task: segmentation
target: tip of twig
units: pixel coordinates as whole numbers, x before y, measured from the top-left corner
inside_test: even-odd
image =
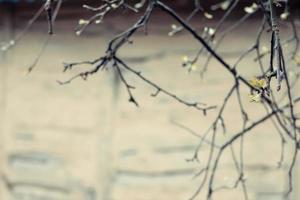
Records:
[[[130,103],[132,103],[137,107],[139,107],[139,105],[136,100],[132,97],[130,97],[129,100]]]
[[[281,89],[281,85],[278,85],[276,89],[278,91],[282,90]]]
[[[29,75],[33,70],[33,67],[32,66],[30,67],[25,71],[25,75]]]
[[[60,85],[64,85],[68,83],[69,82],[65,81],[56,80],[56,82]]]

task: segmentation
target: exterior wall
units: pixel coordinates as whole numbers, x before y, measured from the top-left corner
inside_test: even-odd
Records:
[[[202,133],[213,118],[213,113],[205,117],[200,113],[195,112],[182,106],[162,95],[157,98],[149,97],[153,90],[127,73],[125,74],[131,84],[138,87],[133,91],[141,106],[137,108],[127,102],[128,95],[111,71],[102,71],[87,81],[75,80],[71,85],[59,86],[55,80],[66,80],[76,72],[62,74],[61,62],[66,61],[75,61],[98,57],[100,52],[104,52],[107,41],[113,32],[109,28],[92,30],[79,39],[70,33],[73,29],[68,22],[58,22],[57,27],[57,34],[50,44],[35,70],[29,76],[24,74],[39,50],[44,37],[43,33],[34,30],[14,49],[6,63],[1,62],[1,70],[7,69],[1,80],[1,98],[6,99],[6,104],[1,101],[1,119],[5,119],[1,129],[1,159],[2,189],[0,199],[7,200],[41,199],[58,200],[177,200],[188,199],[198,186],[200,180],[191,178],[204,164],[186,162],[192,155],[198,140],[175,125],[172,121],[180,122]],[[193,55],[199,46],[189,37],[183,34],[176,39],[166,37],[169,25],[153,27],[153,35],[148,37],[137,36],[135,46],[124,51],[121,56],[136,68],[142,69],[144,75],[186,99],[196,99],[213,104],[222,102],[222,94],[228,90],[231,84],[230,79],[215,62],[204,80],[200,80],[198,75],[186,73],[180,65],[182,55]],[[286,189],[287,166],[280,170],[275,169],[279,156],[279,140],[273,129],[268,129],[271,125],[267,123],[247,137],[245,148],[247,182],[250,200],[282,200],[282,192]],[[245,35],[245,26],[229,37],[227,45],[233,53],[252,41],[257,21],[247,23],[249,35]],[[226,155],[218,176],[221,184],[231,184],[235,177],[232,163]],[[240,189],[221,192],[216,195],[216,200],[241,200]],[[238,126],[239,116],[232,114],[238,112],[234,101],[228,109],[228,121],[233,122],[231,132]],[[245,62],[246,73],[252,76],[256,72],[252,71],[253,60],[249,58]],[[247,108],[259,113],[258,105],[248,103]],[[203,148],[200,155],[207,153],[208,148]],[[299,183],[295,183],[295,190],[300,191]],[[243,95],[246,99],[249,91],[243,91]],[[233,62],[233,58],[226,58],[229,62]],[[300,196],[295,196],[291,200],[297,200]],[[288,147],[287,158],[291,151]]]

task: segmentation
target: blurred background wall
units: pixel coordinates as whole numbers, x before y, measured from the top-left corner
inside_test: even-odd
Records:
[[[16,47],[0,55],[1,82],[0,93],[0,170],[1,179],[0,199],[7,200],[143,200],[179,200],[188,199],[198,187],[199,179],[193,177],[206,163],[187,162],[192,156],[199,140],[174,124],[179,122],[202,134],[214,118],[214,112],[205,117],[201,113],[188,109],[164,96],[155,98],[149,97],[154,90],[126,72],[127,79],[138,88],[133,92],[140,104],[139,109],[127,102],[128,95],[111,70],[100,72],[87,81],[77,80],[65,86],[58,85],[56,80],[66,80],[83,69],[78,68],[68,73],[62,73],[62,62],[91,60],[103,54],[110,39],[135,21],[137,16],[131,13],[114,14],[107,17],[102,24],[92,26],[79,38],[74,33],[79,19],[87,17],[91,14],[82,8],[82,4],[97,5],[99,1],[78,1],[72,0],[64,3],[55,25],[55,34],[48,44],[32,73],[28,74],[28,69],[35,61],[45,42],[48,30],[45,15],[40,18]],[[184,33],[174,37],[167,37],[173,20],[158,12],[153,18],[149,27],[149,37],[139,32],[134,39],[133,46],[127,46],[119,54],[131,65],[142,70],[147,77],[184,98],[214,104],[220,104],[226,92],[231,87],[231,80],[217,63],[213,62],[205,78],[201,80],[196,72],[191,74],[181,67],[181,59],[183,55],[193,56],[199,47],[189,35]],[[267,123],[253,131],[245,143],[246,173],[250,199],[259,200],[283,200],[282,193],[287,189],[287,164],[281,169],[277,169],[280,142],[271,124]],[[9,41],[22,31],[29,19],[40,6],[40,1],[13,4],[2,1],[0,5],[0,42]],[[253,16],[227,37],[225,42],[219,50],[228,62],[235,63],[236,56],[255,42],[257,29],[260,23],[259,16]],[[220,169],[219,185],[233,185],[235,178],[233,163],[226,156]],[[228,130],[232,135],[239,124],[240,118],[232,113],[240,112],[233,101],[227,112],[227,120],[233,122]],[[216,200],[242,200],[240,187],[236,190],[221,190],[216,196]],[[179,11],[182,16],[187,16],[192,9],[191,1],[184,0],[170,1],[169,4]],[[257,73],[253,55],[243,61],[245,75],[250,78]],[[250,1],[241,1],[240,10],[225,23],[231,24],[242,14],[244,5],[248,5]],[[256,116],[262,113],[255,104],[249,103],[245,105]],[[299,200],[299,183],[295,182],[295,192],[291,199]],[[299,1],[291,1],[293,12],[297,12]],[[248,90],[242,90],[244,101],[248,102]],[[198,26],[202,28],[216,22],[212,20]],[[203,157],[209,150],[207,145],[200,152]],[[299,170],[296,171],[294,180],[299,181]],[[268,44],[269,38],[264,35],[264,43]],[[203,1],[205,7],[212,1]],[[291,151],[287,148],[287,160]],[[199,199],[204,199],[200,194]]]

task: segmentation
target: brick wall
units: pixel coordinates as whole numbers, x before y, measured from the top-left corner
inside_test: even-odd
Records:
[[[44,34],[34,29],[22,42],[1,61],[1,128],[0,139],[2,184],[0,199],[9,200],[37,199],[46,198],[52,200],[125,200],[179,200],[188,199],[198,186],[200,179],[191,179],[204,163],[185,162],[192,154],[199,140],[177,126],[172,121],[180,122],[202,134],[213,117],[213,113],[205,117],[200,113],[194,112],[162,95],[157,98],[149,97],[153,90],[129,74],[125,74],[131,84],[138,87],[133,91],[140,104],[139,109],[127,102],[128,96],[123,86],[120,86],[112,71],[103,71],[87,81],[75,80],[71,85],[59,86],[55,80],[65,80],[76,73],[62,74],[62,62],[94,58],[104,51],[113,29],[101,28],[93,30],[79,39],[72,34],[73,28],[65,22],[59,22],[56,27],[57,33],[40,60],[37,68],[29,75],[24,75],[28,66],[32,63],[42,44]],[[194,99],[213,104],[222,101],[222,94],[228,90],[231,84],[230,79],[215,62],[205,78],[201,80],[197,74],[188,74],[180,65],[182,54],[192,55],[199,47],[189,36],[183,35],[176,39],[166,37],[169,26],[154,27],[151,37],[137,36],[133,47],[128,47],[121,54],[131,65],[142,70],[144,75],[186,99]],[[282,200],[282,193],[287,187],[287,168],[276,170],[276,164],[279,158],[279,140],[273,129],[268,129],[272,125],[268,123],[254,131],[247,139],[245,146],[246,172],[249,197],[254,200]],[[230,43],[230,51],[234,52],[249,44],[255,35],[250,32],[257,26],[257,21],[247,23],[249,35],[245,35],[244,26],[228,38],[228,45],[220,49],[221,53]],[[222,162],[218,177],[221,184],[232,184],[234,180],[234,168],[227,154]],[[215,197],[219,200],[241,200],[241,193],[239,189],[219,192]],[[228,109],[227,118],[233,129],[238,125],[239,117],[233,114],[237,110],[234,101]],[[255,73],[251,67],[254,63],[250,58],[244,62],[246,73],[251,77]],[[259,114],[258,105],[248,103],[247,108]],[[201,151],[202,156],[209,151],[205,146]],[[248,91],[242,92],[243,98],[248,98]],[[226,57],[229,62],[233,62],[234,58]],[[299,192],[299,185],[295,185],[295,190]],[[300,199],[296,195],[293,200]],[[288,147],[287,159],[290,151]],[[38,30],[45,28],[41,26]]]

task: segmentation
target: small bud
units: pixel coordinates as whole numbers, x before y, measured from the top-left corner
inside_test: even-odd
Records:
[[[178,28],[176,24],[172,24],[171,27],[173,30],[177,29]]]
[[[255,3],[251,4],[253,5],[244,8],[244,11],[249,14],[252,14],[253,13],[258,9],[258,5]]]
[[[262,53],[265,53],[269,51],[268,47],[264,46],[263,45],[261,49]]]
[[[198,66],[194,64],[192,64],[190,68],[191,71],[196,71],[198,68]]]
[[[225,2],[221,3],[220,8],[223,10],[227,10],[229,6],[231,1],[230,0],[226,0],[228,1],[223,1]]]
[[[81,31],[79,31],[81,30],[77,31],[74,33],[78,36],[82,35],[81,34]]]
[[[187,55],[185,55],[182,57],[182,61],[185,62],[185,63],[189,61],[189,59]]]
[[[79,25],[84,25],[89,24],[89,21],[88,20],[80,19],[78,22]]]
[[[286,20],[289,16],[290,13],[288,12],[283,12],[280,16],[280,17],[282,20]]]
[[[114,9],[118,8],[118,5],[114,3],[110,5],[112,6],[111,7]]]
[[[204,12],[204,16],[208,19],[213,19],[213,15],[207,12]]]
[[[137,9],[138,9],[144,6],[143,5],[142,3],[137,3],[137,5],[136,3],[134,7]]]

